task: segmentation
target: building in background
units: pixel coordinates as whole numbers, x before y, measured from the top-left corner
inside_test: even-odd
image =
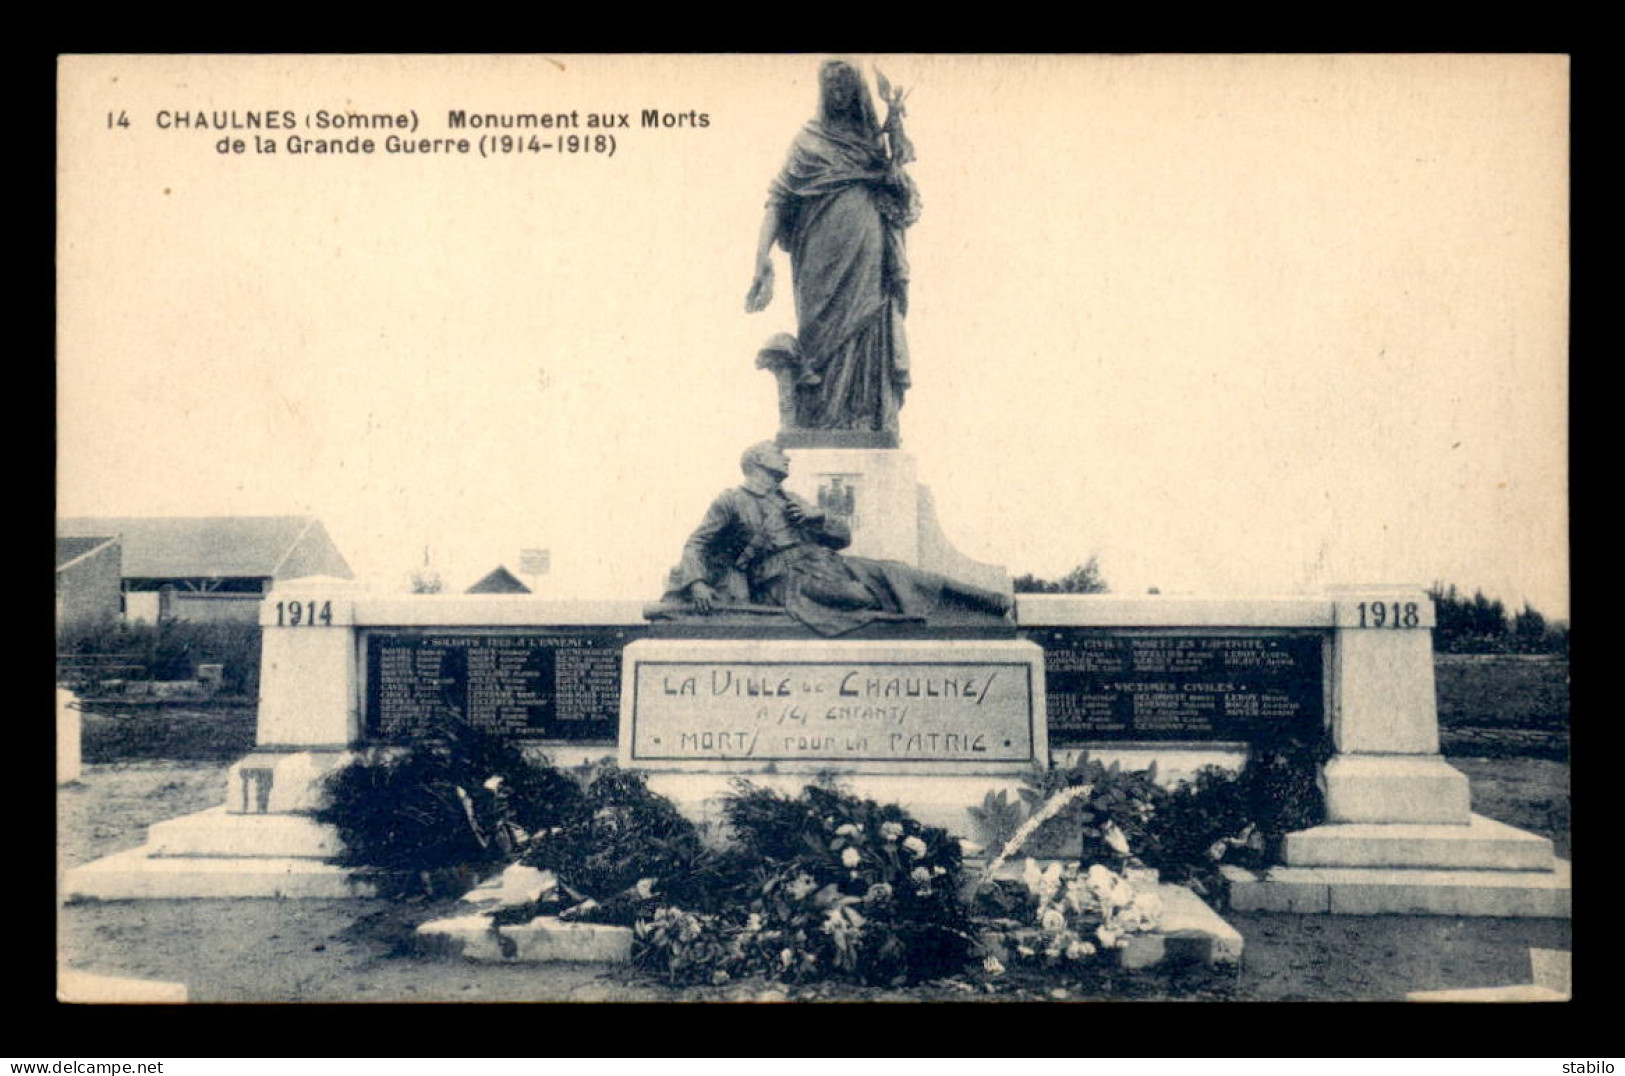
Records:
[[[117,621],[122,614],[122,567],[121,544],[118,538],[104,535],[60,536],[56,538],[56,567],[55,582],[57,635],[59,639]]]
[[[528,594],[533,591],[504,566],[500,565],[467,589],[466,593],[475,594]]]
[[[76,517],[57,520],[59,620],[62,614],[62,540],[115,537],[121,552],[121,586],[125,621],[156,623],[160,617],[196,621],[256,622],[262,597],[278,581],[319,575],[353,579],[353,572],[319,520],[310,516],[264,516],[260,517]]]

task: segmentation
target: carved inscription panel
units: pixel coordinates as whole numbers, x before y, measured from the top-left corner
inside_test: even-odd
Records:
[[[1027,637],[1044,648],[1048,723],[1052,748],[1102,741],[1249,741],[1267,725],[1282,722],[1320,723],[1325,715],[1323,639],[1320,634],[1139,633],[1105,629],[1057,628],[1028,630]]]
[[[366,633],[366,731],[377,742],[406,742],[425,734],[440,717],[452,717],[484,731],[518,739],[614,741],[620,708],[620,650],[638,634],[624,627],[527,629],[519,632],[457,630]]]
[[[1035,711],[1031,667],[1024,662],[762,662],[638,661],[633,672],[632,762],[701,760],[924,763],[945,766],[1022,762],[1033,759]]]

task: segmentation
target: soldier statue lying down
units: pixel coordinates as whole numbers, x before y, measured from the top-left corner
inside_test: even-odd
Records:
[[[684,602],[696,613],[707,614],[723,605],[743,603],[780,607],[791,617],[823,636],[839,636],[878,620],[922,618],[927,621],[1005,623],[1012,603],[1005,595],[972,586],[898,562],[843,556],[835,552],[851,543],[847,524],[781,488],[789,472],[789,460],[777,444],[768,440],[748,448],[740,459],[746,482],[719,495],[685,545],[680,564],[672,570],[664,602]]]

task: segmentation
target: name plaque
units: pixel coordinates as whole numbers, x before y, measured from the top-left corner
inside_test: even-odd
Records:
[[[1043,648],[1047,691],[1046,705],[1051,746],[1071,746],[1102,741],[1250,741],[1264,728],[1284,722],[1319,724],[1325,716],[1323,638],[1318,634],[1275,635],[1142,633],[1094,628],[1032,628],[1024,634]]]
[[[631,763],[705,761],[844,763],[852,762],[956,764],[1025,763],[1035,758],[1034,661],[963,661],[703,661],[631,660],[630,759]]]
[[[423,736],[448,715],[480,730],[519,740],[615,740],[619,716],[621,651],[639,634],[634,629],[605,627],[522,629],[520,630],[367,632],[365,643],[366,681],[364,728],[374,742],[406,742]]]

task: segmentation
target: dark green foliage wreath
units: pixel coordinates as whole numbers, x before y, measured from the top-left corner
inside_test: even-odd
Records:
[[[958,841],[942,829],[924,826],[897,805],[882,805],[826,784],[810,785],[794,796],[739,782],[723,805],[735,846],[713,860],[709,887],[691,886],[689,902],[669,898],[640,914],[634,960],[672,982],[720,982],[745,974],[792,981],[837,977],[870,983],[899,983],[952,974],[962,969],[972,943],[967,910],[959,901],[961,855]]]
[[[335,826],[344,845],[336,861],[372,877],[386,894],[437,893],[443,888],[465,888],[481,875],[509,861],[527,834],[562,823],[582,797],[579,784],[544,760],[533,762],[511,744],[450,718],[437,726],[432,737],[405,750],[381,750],[331,773],[325,781],[325,801],[315,818]]]

